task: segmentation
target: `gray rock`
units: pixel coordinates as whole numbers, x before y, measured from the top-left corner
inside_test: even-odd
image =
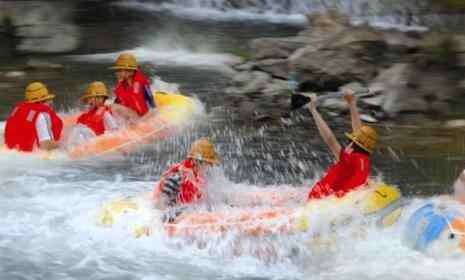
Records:
[[[409,91],[407,87],[407,79],[413,68],[408,64],[400,63],[380,73],[380,75],[374,79],[374,81],[370,84],[369,88],[381,93],[384,95],[376,97],[365,99],[362,102],[380,107],[391,116],[393,116],[403,111],[425,111],[429,108],[427,102],[421,98],[420,99],[411,97],[405,98]]]
[[[303,38],[297,37],[291,37],[289,38],[262,38],[256,39],[251,41],[250,46],[252,53],[254,60],[287,58],[295,51],[300,48],[305,46],[305,42]]]
[[[329,41],[324,47],[331,48],[336,48],[343,47],[355,42],[384,42],[384,37],[383,33],[372,28],[368,27],[358,27],[354,28],[350,28],[331,37]]]
[[[244,63],[233,66],[233,70],[234,69],[238,71],[249,71],[253,70],[256,65],[256,63],[252,61],[250,61],[245,63]]]
[[[323,101],[323,103],[319,106],[326,108],[330,110],[335,110],[341,112],[347,112],[349,109],[348,103],[341,99],[327,99]]]
[[[370,84],[370,88],[382,93],[382,95],[361,101],[371,105],[379,106],[390,116],[395,116],[402,112],[425,112],[429,111],[446,112],[449,106],[447,102],[457,95],[457,83],[450,79],[448,73],[440,73],[426,69],[419,69],[410,64],[399,63],[384,71]]]
[[[273,79],[262,91],[265,96],[271,96],[282,95],[286,96],[287,99],[288,95],[290,98],[290,92],[288,88],[287,81],[278,79]]]
[[[237,74],[233,77],[233,87],[236,89],[229,89],[228,92],[231,93],[240,94],[253,93],[257,93],[264,89],[268,84],[271,80],[271,76],[265,72],[257,71],[251,72],[241,72]]]
[[[421,42],[421,37],[420,35],[414,36],[409,36],[409,34],[404,32],[394,31],[390,30],[392,31],[387,31],[383,32],[384,41],[389,45],[394,46],[402,46],[409,50],[413,49],[418,48]]]
[[[370,106],[378,107],[382,107],[382,103],[383,104],[386,97],[386,96],[382,94],[378,94],[374,97],[366,98],[362,99],[362,102]]]
[[[230,95],[240,95],[242,93],[238,88],[231,86],[232,87],[228,87],[224,89],[225,94]]]
[[[259,61],[256,63],[256,67],[261,70],[270,74],[271,76],[280,78],[287,79],[289,75],[289,61],[286,59],[266,59],[268,60],[263,60]]]
[[[313,47],[310,47],[293,54],[290,59],[291,66],[298,74],[297,76],[300,83],[307,81],[307,80],[324,88],[328,84],[343,84],[352,81],[369,81],[375,77],[377,73],[377,66],[369,61],[363,58],[363,56],[358,50],[354,51],[350,49],[342,49],[338,50],[324,49],[315,51]]]

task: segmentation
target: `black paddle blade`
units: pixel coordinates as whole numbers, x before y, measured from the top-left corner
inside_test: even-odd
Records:
[[[298,109],[304,106],[310,102],[310,98],[306,96],[296,93],[294,93],[291,97],[291,111],[297,110]]]

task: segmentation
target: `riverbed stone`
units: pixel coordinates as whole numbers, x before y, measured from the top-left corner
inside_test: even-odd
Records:
[[[351,82],[359,82],[358,87],[368,86],[375,96],[370,98],[363,98],[359,103],[361,112],[365,115],[368,122],[376,122],[378,118],[400,117],[401,114],[408,115],[446,113],[449,108],[449,102],[465,90],[465,84],[460,82],[464,75],[465,57],[465,36],[446,33],[413,31],[405,32],[376,29],[367,25],[352,26],[347,17],[329,13],[316,13],[308,16],[310,27],[295,37],[278,39],[267,38],[254,40],[252,47],[255,53],[252,62],[242,68],[243,73],[231,83],[236,84],[235,93],[239,95],[245,92],[246,98],[253,99],[258,108],[272,108],[275,112],[283,111],[285,104],[289,101],[287,80],[291,74],[296,81],[298,92],[320,92],[341,90],[341,87]],[[325,101],[321,106],[339,114],[348,111],[347,104],[341,99]]]
[[[261,60],[256,63],[256,67],[260,70],[265,72],[269,74],[274,77],[282,78],[283,79],[287,79],[289,75],[290,68],[289,67],[289,61],[286,59],[268,59],[264,60]]]
[[[240,72],[236,74],[233,78],[233,87],[230,87],[225,91],[230,94],[241,94],[254,93],[258,93],[268,85],[271,80],[271,76],[265,72],[259,71],[255,71],[251,72]]]
[[[250,71],[255,70],[256,65],[255,61],[248,61],[248,62],[236,65],[235,64],[232,68],[237,71]]]
[[[333,84],[339,86],[352,81],[369,81],[375,77],[377,73],[377,66],[367,59],[363,59],[363,55],[359,51],[348,48],[338,49],[326,49],[316,51],[311,47],[295,55],[290,58],[291,67],[298,73],[298,81],[302,83],[308,80],[324,88],[326,84]]]
[[[261,38],[252,40],[250,44],[253,59],[257,60],[268,59],[273,59],[286,58],[290,56],[294,52],[298,49],[305,46],[305,42],[303,38],[299,37],[291,37],[287,38]]]
[[[263,92],[264,96],[268,96],[285,95],[289,95],[289,99],[290,97],[290,92],[288,88],[288,85],[286,80],[277,79],[273,79],[270,83],[267,84],[263,90]]]

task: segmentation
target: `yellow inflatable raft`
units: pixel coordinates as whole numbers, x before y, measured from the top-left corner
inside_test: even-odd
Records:
[[[370,183],[370,185],[357,191],[350,193],[343,198],[330,197],[326,199],[312,201],[301,207],[295,208],[275,206],[255,208],[230,208],[222,211],[212,212],[191,210],[183,211],[170,222],[162,221],[164,214],[153,207],[154,203],[150,201],[149,194],[144,198],[129,198],[116,200],[105,204],[98,214],[98,224],[103,226],[110,227],[123,223],[137,220],[137,223],[133,223],[128,227],[136,237],[153,234],[157,232],[171,236],[182,236],[187,237],[208,234],[222,234],[230,232],[255,236],[274,234],[291,234],[297,232],[308,231],[312,230],[312,222],[319,218],[331,219],[331,224],[343,224],[349,219],[360,217],[365,219],[372,218],[376,224],[382,227],[387,227],[396,222],[402,211],[401,194],[398,188],[381,183]],[[255,191],[252,195],[254,201],[259,194]],[[339,216],[331,216],[331,213],[339,213]],[[270,196],[264,191],[264,197]]]
[[[152,143],[159,140],[166,139],[181,129],[184,124],[188,124],[192,119],[195,113],[196,108],[196,104],[193,99],[180,94],[175,94],[156,91],[153,96],[157,109],[140,119],[137,124],[124,127],[118,130],[95,137],[84,142],[66,149],[63,154],[63,150],[57,150],[49,152],[45,151],[38,151],[31,153],[24,153],[8,149],[2,145],[0,153],[5,154],[22,154],[48,160],[63,158],[80,159],[90,157],[116,153],[127,153],[135,150],[143,144]],[[78,114],[62,116],[64,122],[65,128],[71,128],[75,125]]]
[[[140,145],[164,139],[173,135],[180,126],[186,123],[192,118],[194,111],[194,105],[193,100],[188,97],[178,94],[169,94],[161,92],[154,92],[153,95],[157,109],[142,118],[138,123],[116,131],[99,136],[82,144],[73,147],[66,152],[70,158],[75,159],[93,156],[99,156],[111,153],[120,152],[126,153],[132,151]],[[68,124],[71,121],[67,120]]]

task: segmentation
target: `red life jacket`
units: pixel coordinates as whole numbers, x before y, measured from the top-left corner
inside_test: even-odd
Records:
[[[171,166],[162,176],[162,178],[159,183],[155,186],[154,193],[154,199],[157,199],[163,189],[164,183],[164,178],[177,173],[180,173],[181,177],[181,184],[180,191],[177,198],[177,203],[182,204],[186,204],[194,202],[198,200],[202,197],[202,190],[206,184],[205,179],[196,172],[194,170],[194,163],[191,159],[187,159],[177,164]]]
[[[97,136],[105,133],[105,127],[104,116],[106,112],[110,113],[111,115],[111,111],[109,107],[105,106],[100,106],[102,107],[95,107],[90,110],[87,112],[83,113],[78,117],[77,122],[77,123],[82,124],[86,126],[92,130]]]
[[[322,179],[315,184],[308,194],[308,200],[315,199],[320,199],[334,194],[338,197],[342,197],[349,192],[358,188],[366,184],[370,173],[370,160],[368,155],[363,153],[353,152],[350,153],[343,149],[341,149],[339,161],[329,167],[328,171]]]
[[[35,147],[39,147],[38,137],[36,127],[36,121],[40,113],[48,113],[51,120],[51,127],[53,139],[55,141],[59,141],[63,127],[63,122],[53,110],[50,106],[42,103],[33,103],[19,102],[10,115],[6,122],[5,131],[5,144],[10,149],[16,149],[25,152],[31,152]]]
[[[145,98],[144,94],[144,90],[149,84],[148,79],[144,76],[140,70],[136,70],[134,74],[133,79],[132,85],[129,85],[126,81],[122,81],[118,82],[116,86],[114,91],[118,101],[120,104],[131,109],[136,112],[140,116],[142,116],[148,112],[149,107]]]

